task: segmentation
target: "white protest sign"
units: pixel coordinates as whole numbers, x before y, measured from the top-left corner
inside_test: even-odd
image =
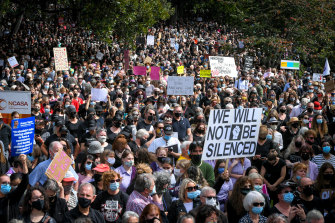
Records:
[[[194,81],[194,77],[188,76],[171,76],[168,78],[167,95],[193,95]]]
[[[170,38],[170,47],[174,48],[175,47],[176,39],[174,38]]]
[[[19,65],[17,60],[16,60],[15,56],[8,58],[8,61],[11,67],[13,68]]]
[[[69,70],[68,62],[67,53],[66,47],[57,47],[53,48],[53,49],[55,61],[55,70],[58,71]]]
[[[155,40],[154,36],[150,35],[148,35],[147,38],[147,46],[151,45],[154,46],[154,38]]]
[[[235,61],[233,57],[229,57],[213,56],[209,56],[210,63],[211,69],[212,77],[226,76],[226,75],[230,77],[237,77],[237,71]]]
[[[313,73],[313,81],[322,82],[323,78],[323,74],[317,73]]]
[[[107,102],[107,98],[108,90],[105,88],[100,89],[98,88],[92,88],[91,91],[91,100],[94,101],[102,101]]]
[[[255,155],[259,131],[261,123],[262,108],[249,108],[247,109],[215,109],[211,110],[209,119],[208,128],[206,132],[205,144],[203,150],[202,160],[208,160],[232,158],[245,157],[250,157]]]
[[[0,94],[0,113],[5,114],[10,114],[15,111],[19,112],[21,114],[27,114],[31,115],[31,92],[21,91],[1,91]]]
[[[96,57],[98,60],[102,60],[104,55],[103,53],[99,51],[98,53],[97,51]]]

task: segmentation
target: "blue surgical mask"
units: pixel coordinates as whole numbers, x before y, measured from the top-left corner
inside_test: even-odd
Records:
[[[271,134],[268,134],[266,137],[267,139],[272,140],[272,138],[273,138]]]
[[[10,184],[1,184],[1,189],[0,190],[2,194],[7,194],[11,191],[11,187]]]
[[[221,174],[225,171],[225,168],[218,168],[218,173]]]
[[[304,124],[309,124],[309,120],[307,119],[303,119]]]
[[[324,120],[320,119],[315,120],[317,121],[317,124],[322,124],[324,122],[322,121]]]
[[[66,103],[65,108],[68,108],[70,106],[67,104]]]
[[[92,163],[88,164],[85,164],[85,169],[87,170],[91,170],[92,166]]]
[[[107,160],[108,163],[112,165],[115,163],[115,158],[113,158],[109,157]]]
[[[152,187],[152,190],[150,194],[150,196],[157,194],[156,189],[156,184],[153,189]]]
[[[167,142],[168,141],[171,139],[171,136],[165,135],[164,134],[164,138]]]
[[[263,209],[263,207],[252,207],[252,211],[254,214],[258,214],[262,213]]]
[[[262,186],[260,185],[254,185],[254,189],[259,192],[262,192]]]
[[[50,109],[45,109],[45,113],[49,113],[50,111]]]
[[[112,191],[116,191],[119,187],[119,182],[114,182],[116,183],[110,183],[110,188]]]
[[[330,146],[326,146],[322,147],[323,152],[327,154],[330,152]]]
[[[292,202],[294,198],[294,194],[290,192],[286,193],[284,193],[283,196],[283,200],[287,203],[291,203]]]
[[[132,167],[134,163],[134,161],[125,161],[124,164],[129,167]]]
[[[311,93],[315,91],[313,89],[309,89],[308,92]]]
[[[199,192],[195,191],[191,191],[193,192],[187,192],[187,196],[188,198],[193,200],[194,199],[199,195]]]
[[[306,109],[307,107],[307,105],[301,105],[302,110],[303,109]]]
[[[32,162],[36,159],[32,156],[27,155],[28,160],[31,162]]]

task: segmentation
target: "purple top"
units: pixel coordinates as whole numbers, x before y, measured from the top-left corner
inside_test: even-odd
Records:
[[[308,173],[307,171],[306,177],[309,177],[312,181],[316,181],[318,174],[318,168],[316,164],[314,162],[310,161],[309,160],[309,164]]]
[[[247,158],[245,158],[243,167],[241,163],[239,160],[238,164],[235,165],[232,169],[231,174],[234,174],[243,175],[247,168],[251,166],[251,163],[249,159]],[[234,160],[235,159],[230,159],[228,165],[229,168],[232,164]],[[234,185],[237,180],[236,178],[232,177],[231,178],[233,185]]]
[[[228,182],[226,180],[221,187],[221,188],[218,194],[217,195],[218,200],[220,203],[220,210],[224,212],[225,211],[224,208],[225,202],[228,198],[228,193],[233,190],[233,184],[231,178],[230,178]]]
[[[128,187],[130,184],[132,176],[132,171],[133,173],[132,167],[130,173],[129,173],[124,169],[123,165],[122,165],[114,170],[118,173],[119,173],[122,179],[120,186],[120,190],[126,193],[126,191]]]
[[[205,162],[211,165],[213,168],[214,169],[216,162],[216,160],[206,160],[203,162]]]

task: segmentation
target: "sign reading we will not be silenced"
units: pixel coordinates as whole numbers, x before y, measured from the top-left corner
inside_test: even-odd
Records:
[[[208,127],[206,134],[205,143],[203,150],[202,160],[224,159],[228,158],[249,157],[254,156],[256,150],[259,131],[261,123],[262,108],[249,108],[245,109],[214,109],[210,111]]]

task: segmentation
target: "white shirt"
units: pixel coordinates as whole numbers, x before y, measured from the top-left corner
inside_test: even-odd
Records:
[[[187,211],[187,213],[191,211],[193,208],[193,202],[188,202],[190,203],[184,203],[184,206]]]
[[[273,142],[277,143],[279,147],[280,150],[284,149],[283,148],[283,141],[282,134],[280,132],[276,131],[274,133],[274,137]]]
[[[248,80],[244,80],[240,79],[236,81],[235,84],[235,88],[238,88],[240,90],[246,90],[247,92],[248,88],[249,82]]]
[[[166,140],[162,138],[164,137],[159,137],[161,138],[156,138],[150,145],[148,149],[149,152],[154,153],[155,153],[157,148],[160,147],[166,147],[178,144],[178,153],[181,153],[180,145],[180,141],[176,138],[175,137],[171,137],[169,141],[167,143]]]

